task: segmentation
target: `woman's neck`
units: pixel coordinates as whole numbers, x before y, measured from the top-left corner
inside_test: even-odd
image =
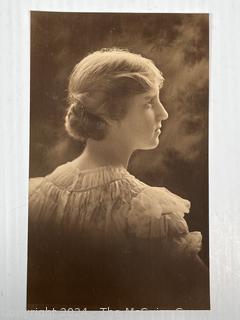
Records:
[[[117,166],[123,166],[127,168],[130,157],[133,151],[128,148],[127,144],[121,144],[120,141],[112,140],[109,137],[102,140],[98,141],[92,139],[88,139],[83,153],[79,156],[78,161],[79,166],[82,169],[89,169],[102,166],[106,166],[110,165]]]

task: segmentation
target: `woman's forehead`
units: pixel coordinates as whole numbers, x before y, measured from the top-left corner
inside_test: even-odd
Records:
[[[152,97],[156,97],[154,96],[159,95],[160,88],[161,87],[157,86],[150,89],[150,90],[142,94],[144,99],[148,99]]]
[[[136,94],[129,96],[128,102],[129,101],[130,103],[134,102],[138,102],[138,103],[142,101],[146,101],[152,99],[157,96],[159,96],[159,87],[154,87],[156,88],[152,88],[152,89],[145,92]]]

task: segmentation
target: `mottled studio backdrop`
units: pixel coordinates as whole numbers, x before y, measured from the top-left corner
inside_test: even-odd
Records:
[[[150,14],[76,13],[63,13],[31,12],[31,95],[30,118],[30,177],[46,175],[57,166],[78,156],[83,148],[81,144],[72,140],[66,134],[64,128],[64,119],[66,104],[68,78],[74,65],[87,54],[100,48],[116,46],[123,47],[152,59],[163,73],[166,80],[161,93],[163,103],[169,114],[169,119],[163,122],[163,130],[158,148],[150,151],[139,151],[134,154],[129,165],[129,171],[137,177],[151,185],[160,186],[165,186],[173,192],[190,200],[192,204],[191,213],[186,219],[191,230],[200,230],[203,235],[203,248],[201,256],[208,263],[208,113],[209,22],[207,14]]]

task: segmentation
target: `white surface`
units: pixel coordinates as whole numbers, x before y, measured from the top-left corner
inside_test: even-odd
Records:
[[[240,182],[240,173],[238,159],[240,152],[240,123],[240,87],[240,56],[239,33],[240,27],[240,4],[239,0],[217,1],[156,0],[146,1],[113,0],[109,1],[59,1],[54,0],[22,1],[1,1],[0,20],[1,34],[0,67],[1,87],[0,104],[1,120],[0,131],[1,139],[0,176],[0,208],[1,212],[0,229],[0,269],[0,319],[53,319],[57,318],[106,319],[134,319],[189,319],[239,319],[240,313],[239,295],[240,291],[240,202],[239,198]],[[30,68],[29,64],[30,38],[29,10],[56,11],[76,11],[155,12],[210,12],[211,44],[210,69],[210,168],[210,260],[211,282],[211,311],[177,311],[103,312],[93,312],[74,313],[66,312],[25,312],[26,284],[27,205],[29,139],[29,86]]]

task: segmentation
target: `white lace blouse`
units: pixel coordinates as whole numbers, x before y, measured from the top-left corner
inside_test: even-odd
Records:
[[[190,211],[190,202],[161,187],[151,187],[138,180],[123,167],[106,166],[88,170],[79,170],[76,159],[58,167],[51,173],[44,177],[30,179],[29,198],[28,303],[29,308],[64,305],[91,308],[95,310],[106,305],[118,309],[135,306],[172,309],[183,306],[187,308],[202,308],[202,300],[196,303],[200,295],[195,282],[197,271],[187,280],[192,271],[192,266],[187,262],[200,251],[202,238],[200,231],[190,232],[183,215]],[[181,268],[181,261],[187,261]]]
[[[59,166],[50,174],[44,177],[30,179],[29,200],[29,222],[38,225],[50,222],[62,230],[69,230],[79,235],[79,239],[85,236],[94,238],[102,241],[127,245],[129,237],[149,240],[158,239],[165,244],[172,254],[182,254],[187,255],[200,252],[201,246],[201,233],[197,231],[190,233],[184,217],[184,213],[189,213],[190,207],[190,202],[174,194],[162,187],[151,187],[138,180],[123,167],[106,166],[82,171],[78,168],[76,159]]]

